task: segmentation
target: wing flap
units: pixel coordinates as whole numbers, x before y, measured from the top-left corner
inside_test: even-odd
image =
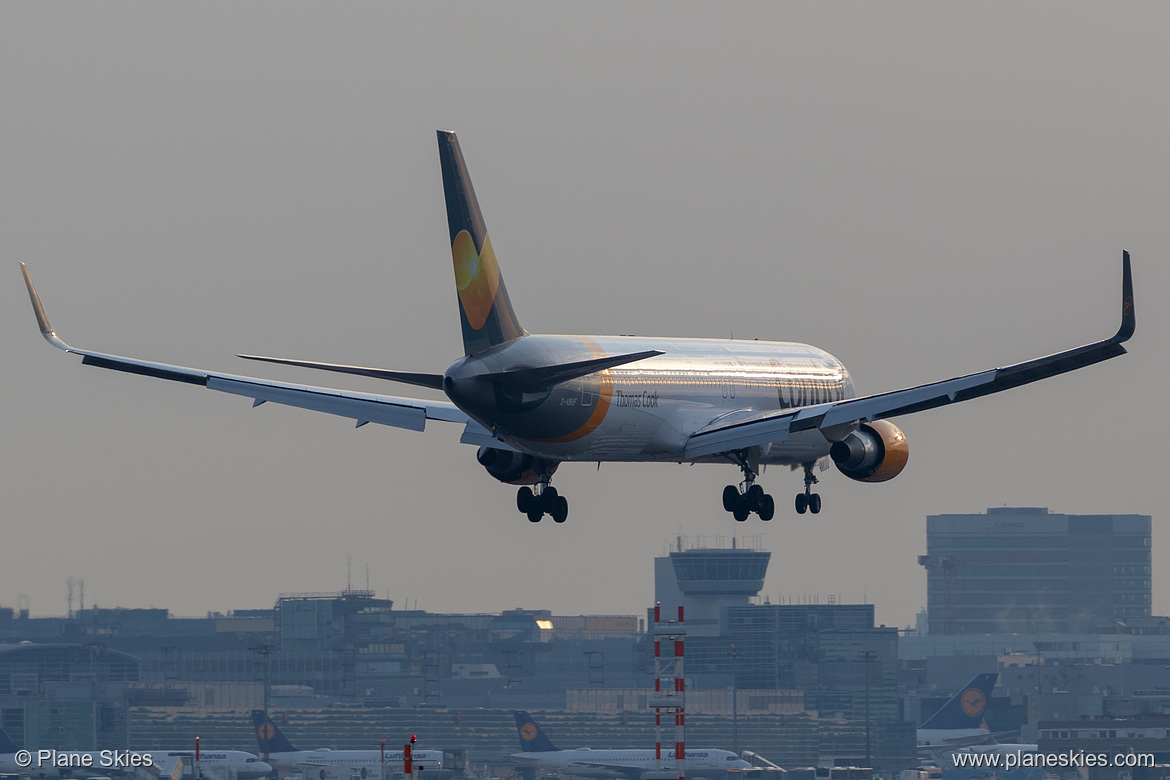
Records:
[[[321,388],[279,386],[256,380],[247,380],[216,376],[209,376],[207,384],[208,389],[249,397],[256,401],[269,402],[346,417],[362,422],[372,422],[415,431],[423,431],[428,416],[425,406],[372,396],[365,397]]]

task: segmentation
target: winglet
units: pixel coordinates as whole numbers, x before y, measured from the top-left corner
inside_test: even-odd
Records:
[[[25,263],[20,262],[21,269],[39,327],[43,336],[52,346],[65,351],[71,351],[71,348],[58,337],[48,318]]]
[[[1128,251],[1123,251],[1122,320],[1118,333],[1113,337],[1112,341],[1119,344],[1129,339],[1135,333],[1135,317],[1132,276],[1130,258]]]

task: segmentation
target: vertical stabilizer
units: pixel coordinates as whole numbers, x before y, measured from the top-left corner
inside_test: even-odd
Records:
[[[264,710],[252,710],[252,719],[261,755],[266,756],[271,753],[288,753],[297,752],[297,750],[274,723],[266,715]]]
[[[1,727],[0,730],[0,754],[11,754],[16,753],[19,749],[19,747]]]
[[[523,752],[545,752],[558,751],[558,749],[526,711],[514,711],[515,719],[521,746]]]
[[[526,334],[512,307],[455,133],[439,130],[438,139],[463,338],[466,355],[473,355]]]
[[[998,675],[994,673],[983,673],[976,676],[920,727],[924,730],[950,730],[986,728],[984,721],[985,712]]]

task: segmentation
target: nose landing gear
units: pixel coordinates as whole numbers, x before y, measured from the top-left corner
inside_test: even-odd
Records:
[[[817,515],[821,509],[821,498],[819,494],[811,492],[811,486],[818,483],[818,479],[813,473],[814,463],[803,463],[805,491],[795,497],[795,509],[798,514],[803,514],[807,511]]]
[[[531,523],[539,523],[545,514],[550,515],[555,523],[565,523],[568,513],[568,503],[566,498],[559,495],[557,490],[546,479],[537,484],[537,492],[528,486],[524,486],[519,489],[517,496],[517,509],[526,516]]]

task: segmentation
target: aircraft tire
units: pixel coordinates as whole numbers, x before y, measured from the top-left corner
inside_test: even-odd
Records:
[[[813,514],[817,514],[820,512],[822,504],[820,495],[816,493],[811,493],[808,500],[809,511]]]
[[[528,519],[532,523],[539,523],[543,517],[544,511],[539,508],[533,508],[525,513]]]
[[[746,505],[746,501],[741,500],[733,510],[733,517],[738,522],[745,522],[750,513],[750,511]]]
[[[521,513],[526,514],[529,512],[533,505],[535,497],[531,487],[527,486],[523,486],[518,490],[517,497],[517,508]]]
[[[566,521],[568,514],[568,503],[566,498],[562,496],[558,496],[554,502],[552,502],[552,507],[550,513],[554,522],[560,524]]]
[[[763,504],[763,498],[766,494],[761,486],[757,484],[753,484],[748,490],[745,495],[746,503],[749,511],[759,511]]]
[[[758,510],[758,515],[762,521],[767,522],[773,519],[775,512],[775,501],[771,495],[765,494],[762,499],[760,508]]]
[[[795,509],[798,514],[804,514],[807,510],[809,506],[809,499],[807,495],[802,492],[795,497]]]
[[[738,488],[734,485],[728,485],[723,489],[722,500],[724,509],[729,512],[733,512],[740,498],[740,494]]]

